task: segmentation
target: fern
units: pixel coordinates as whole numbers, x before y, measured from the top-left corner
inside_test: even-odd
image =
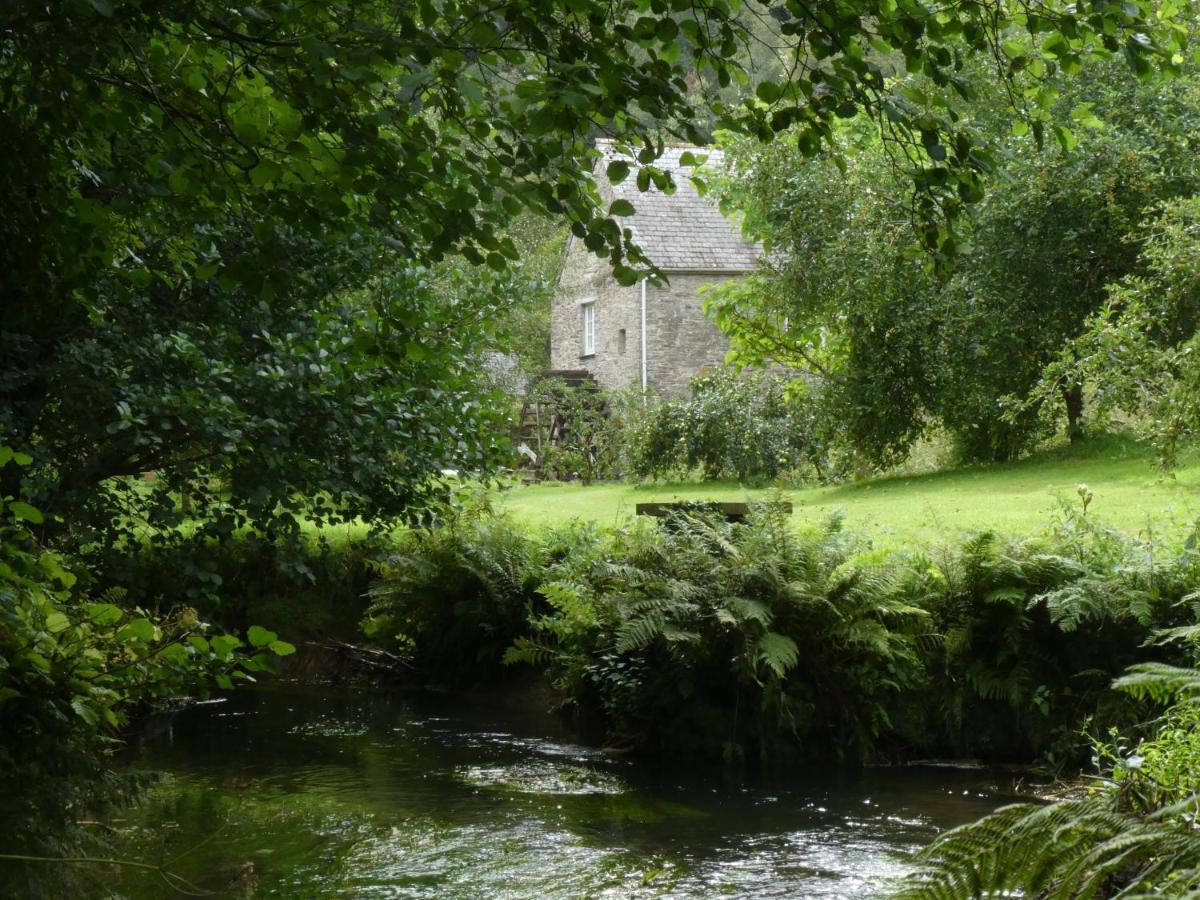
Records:
[[[755,622],[765,627],[769,627],[774,619],[774,615],[768,606],[760,601],[744,597],[735,596],[729,598],[717,610],[717,614],[727,613],[729,624],[742,625],[751,622]]]
[[[789,671],[795,667],[799,658],[799,649],[795,641],[789,637],[773,632],[768,632],[759,639],[756,646],[757,656],[757,661],[768,668],[776,677],[781,679],[785,677]]]
[[[1197,798],[1145,817],[1120,809],[1114,793],[1046,805],[1019,804],[1005,807],[978,821],[945,833],[920,855],[924,865],[894,896],[906,900],[951,900],[1020,894],[1028,896],[1067,898],[1161,896],[1160,889],[1168,883],[1176,889],[1200,885],[1200,836],[1187,815],[1195,816]]]
[[[1144,663],[1131,666],[1125,674],[1114,682],[1113,687],[1139,699],[1149,699],[1159,703],[1164,703],[1178,697],[1186,701],[1200,701],[1200,670],[1169,665],[1162,663]]]
[[[504,653],[503,662],[508,665],[521,663],[540,666],[550,664],[557,654],[557,649],[535,639],[519,636],[514,642]]]
[[[1200,696],[1200,670],[1154,663],[1134,666],[1113,686],[1133,695],[1163,701],[1178,699],[1184,701],[1163,717],[1153,738],[1139,746],[1136,757],[1116,757],[1109,780],[1087,797],[1044,805],[1016,804],[942,835],[920,855],[924,866],[894,895],[909,900],[936,900],[1015,895],[1056,898],[1183,896],[1200,888],[1200,795],[1195,794],[1196,770],[1200,768],[1200,717],[1191,701]],[[1195,636],[1190,628],[1179,630],[1182,637]]]
[[[628,622],[621,626],[617,633],[614,645],[617,652],[624,654],[643,649],[652,643],[663,634],[665,623],[663,616],[651,614]]]

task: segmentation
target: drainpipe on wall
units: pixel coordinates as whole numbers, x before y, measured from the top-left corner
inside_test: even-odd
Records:
[[[640,338],[641,360],[641,390],[644,402],[646,397],[647,387],[647,346],[646,342],[647,336],[646,304],[647,300],[647,283],[644,277],[640,283]]]

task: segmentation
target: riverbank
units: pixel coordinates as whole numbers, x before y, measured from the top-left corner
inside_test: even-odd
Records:
[[[1120,439],[1102,438],[1076,447],[1059,447],[1010,464],[962,467],[915,475],[888,476],[835,485],[780,489],[778,496],[793,503],[796,524],[818,522],[840,511],[848,528],[870,532],[880,544],[935,544],[973,530],[992,530],[1022,536],[1052,520],[1061,505],[1079,507],[1078,486],[1085,483],[1093,495],[1088,514],[1131,534],[1150,529],[1166,538],[1183,532],[1200,514],[1200,460],[1188,458],[1174,474],[1162,471],[1143,447]],[[620,526],[634,517],[636,503],[677,500],[760,500],[776,495],[772,488],[748,488],[730,482],[649,484],[607,483],[588,486],[575,482],[517,486],[501,494],[501,506],[529,525],[559,525],[582,519],[604,526]]]

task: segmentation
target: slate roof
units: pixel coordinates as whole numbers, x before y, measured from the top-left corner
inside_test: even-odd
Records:
[[[719,168],[723,158],[722,151],[712,148],[677,145],[668,146],[654,165],[671,173],[676,187],[676,192],[668,196],[652,186],[645,194],[638,190],[636,175],[638,166],[635,160],[629,175],[618,186],[609,184],[605,175],[606,164],[617,158],[630,159],[615,152],[611,141],[599,141],[597,147],[603,153],[595,171],[603,195],[610,200],[625,199],[634,205],[636,214],[624,220],[635,232],[637,244],[662,271],[741,272],[753,269],[762,247],[744,240],[735,224],[723,216],[712,201],[700,196],[691,180],[692,166],[680,166],[680,157],[685,152],[707,156],[705,168]]]

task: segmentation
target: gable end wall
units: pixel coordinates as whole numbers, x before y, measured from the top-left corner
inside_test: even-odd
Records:
[[[571,241],[551,311],[551,367],[555,369],[587,369],[605,389],[638,388],[641,374],[640,319],[641,287],[620,285],[611,277],[608,261],[590,254],[579,241]],[[647,367],[650,390],[666,398],[687,395],[690,381],[699,370],[722,364],[728,347],[728,341],[703,314],[700,287],[737,277],[726,273],[671,273],[669,285],[647,285]],[[595,355],[582,357],[582,314],[578,302],[589,297],[595,300]],[[619,331],[625,329],[624,353],[620,352]]]

